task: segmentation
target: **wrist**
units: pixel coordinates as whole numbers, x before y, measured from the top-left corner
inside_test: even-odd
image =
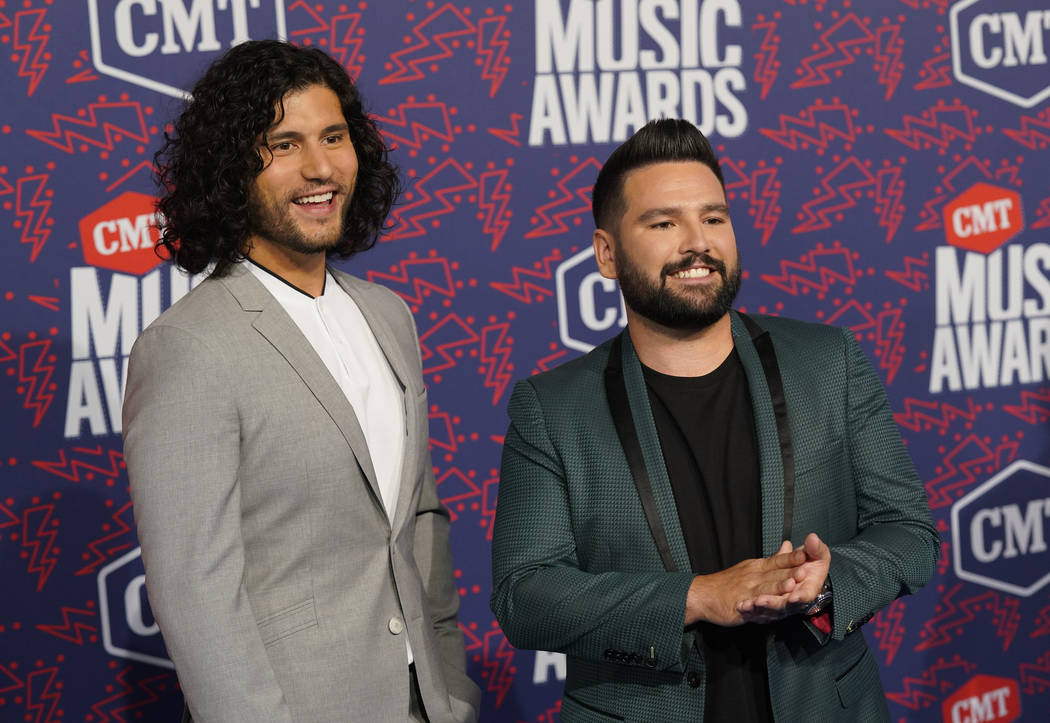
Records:
[[[807,607],[805,611],[805,615],[810,616],[814,616],[829,610],[833,601],[833,594],[830,576],[826,576],[821,590],[811,603]]]

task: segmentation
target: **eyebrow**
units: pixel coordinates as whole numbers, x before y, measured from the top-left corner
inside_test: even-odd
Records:
[[[671,207],[661,207],[648,209],[639,216],[637,221],[643,223],[654,218],[666,216],[677,217],[683,213],[683,208],[678,206]],[[722,213],[728,215],[729,211],[728,206],[724,203],[714,202],[705,204],[696,210],[701,214],[714,213]]]
[[[304,137],[302,133],[294,130],[287,130],[274,133],[265,133],[265,142],[270,143],[287,140],[300,140]],[[348,132],[349,128],[347,123],[343,122],[326,126],[320,133],[321,136],[340,131]]]

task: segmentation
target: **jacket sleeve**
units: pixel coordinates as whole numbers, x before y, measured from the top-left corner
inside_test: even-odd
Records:
[[[498,503],[493,534],[493,589],[491,606],[509,641],[516,647],[560,652],[593,662],[609,662],[653,668],[681,670],[689,638],[683,634],[686,596],[693,574],[661,571],[587,571],[580,566],[575,535],[583,532],[574,528],[570,486],[560,454],[550,438],[539,399],[529,379],[517,384],[508,409],[511,421],[504,443]],[[601,479],[589,479],[575,484],[601,484]],[[590,511],[597,514],[617,515],[616,510]],[[580,418],[576,423],[586,426],[588,421]]]
[[[123,414],[124,448],[151,609],[161,630],[194,721],[201,723],[291,723],[292,717],[267,656],[243,583],[244,551],[241,535],[239,480],[240,431],[238,412],[216,351],[181,329],[161,326],[147,329],[136,343],[130,357]]]
[[[851,541],[831,546],[831,565],[829,573],[834,593],[832,638],[841,639],[901,595],[913,593],[927,583],[933,575],[940,548],[939,535],[933,523],[925,492],[903,443],[882,384],[851,332],[844,331],[847,378],[848,451],[857,507],[857,534]]]

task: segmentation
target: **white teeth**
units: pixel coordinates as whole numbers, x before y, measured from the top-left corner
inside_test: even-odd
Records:
[[[302,197],[294,200],[293,202],[297,204],[305,204],[328,203],[333,197],[333,192],[327,192],[325,193]]]
[[[688,269],[672,274],[676,278],[700,278],[708,276],[711,272],[710,268],[702,267],[700,268],[694,268]]]

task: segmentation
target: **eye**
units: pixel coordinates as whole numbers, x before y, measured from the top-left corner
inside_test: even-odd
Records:
[[[717,225],[725,223],[725,219],[719,216],[714,216],[706,218],[703,222],[706,224],[713,225]]]
[[[323,138],[323,142],[330,145],[335,144],[342,142],[344,138],[343,134],[335,133],[337,134],[331,134]]]
[[[290,152],[295,146],[289,141],[272,144],[270,147],[270,151],[275,154],[284,154]]]
[[[673,224],[671,221],[664,220],[666,221],[661,221],[651,224],[650,228],[659,230],[668,229],[672,228]]]

